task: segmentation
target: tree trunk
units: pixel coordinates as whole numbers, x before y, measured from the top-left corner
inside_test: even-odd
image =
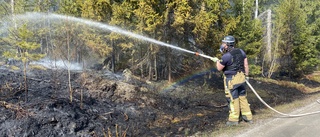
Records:
[[[27,79],[27,75],[26,72],[27,74],[26,68],[27,70],[27,61],[23,61],[24,67],[23,71],[24,73],[24,80],[25,94],[26,92],[25,99],[26,103],[28,100],[28,87],[27,84],[28,86],[27,81],[28,83]]]
[[[171,56],[171,52],[167,52],[168,54],[168,63],[167,61],[168,65],[168,78],[169,82],[172,82],[172,78],[171,71],[172,73],[171,64],[171,60],[172,62],[171,58],[172,54]],[[171,50],[169,49],[168,49],[169,51]]]
[[[141,63],[140,67],[139,65],[140,69],[140,72],[141,76],[139,77],[143,78],[144,76],[143,63]],[[140,47],[140,58],[144,58],[142,57],[144,56],[142,51],[142,47]]]
[[[114,72],[115,72],[115,53],[116,51],[114,42],[113,39],[111,43],[112,45],[112,56],[111,67],[111,71]]]
[[[69,97],[71,103],[73,99],[72,85],[71,82],[70,65],[71,67],[70,58],[70,31],[68,28],[67,33],[67,55],[68,67],[67,65],[68,73],[68,77],[69,93]],[[69,25],[68,23],[67,25]]]
[[[153,80],[156,80],[154,81],[158,80],[158,75],[157,71],[158,73],[157,66],[157,57],[158,56],[154,55],[154,75],[153,73],[154,77],[153,75]]]
[[[152,60],[153,62],[153,45],[150,45],[150,53],[148,58],[149,58],[148,62],[149,60],[148,64],[149,70],[148,76],[148,80],[151,80],[152,78],[152,74],[153,76],[152,72],[153,68],[152,70],[153,65]]]
[[[11,0],[11,12],[13,19],[12,17],[13,20],[15,29],[17,29],[17,25],[15,21],[14,12],[14,0]]]

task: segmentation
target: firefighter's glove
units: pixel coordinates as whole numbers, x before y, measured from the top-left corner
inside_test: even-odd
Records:
[[[214,62],[216,62],[220,60],[216,57],[211,57],[213,58],[209,58]]]
[[[249,81],[249,77],[247,75],[245,78],[248,83]]]

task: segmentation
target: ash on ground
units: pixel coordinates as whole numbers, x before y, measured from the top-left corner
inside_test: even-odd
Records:
[[[99,73],[91,71],[81,72],[71,72],[70,77],[71,84],[68,80],[69,76],[66,70],[32,70],[28,71],[27,79],[28,83],[28,92],[25,93],[23,72],[19,71],[15,71],[2,67],[0,71],[0,136],[6,137],[13,136],[65,136],[67,137],[78,136],[84,137],[95,136],[186,136],[193,135],[200,132],[206,132],[220,129],[218,125],[226,121],[228,113],[228,109],[224,95],[222,83],[222,79],[218,75],[208,80],[206,85],[200,84],[194,81],[203,81],[203,78],[181,85],[170,91],[162,92],[161,88],[165,85],[161,84],[147,83],[139,80],[128,82],[121,75],[106,73]],[[278,91],[277,96],[265,101],[272,104],[279,104],[280,99],[286,96],[290,102],[292,97],[293,99],[304,95],[300,92],[296,92],[292,89],[282,94]],[[262,104],[257,100],[251,99],[252,107],[253,112],[258,109],[264,108]],[[267,86],[254,81],[253,85]],[[288,96],[288,92],[296,93]],[[275,94],[271,90],[269,94]],[[209,88],[205,90],[204,86]]]

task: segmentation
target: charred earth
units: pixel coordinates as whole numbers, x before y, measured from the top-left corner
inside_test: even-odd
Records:
[[[215,130],[219,128],[219,124],[224,123],[227,117],[228,109],[224,96],[222,83],[222,79],[219,74],[213,74],[211,78],[207,78],[204,76],[195,77],[187,82],[164,90],[165,84],[158,82],[147,83],[139,80],[134,80],[126,81],[122,75],[104,72],[84,71],[86,72],[71,72],[71,78],[72,92],[69,92],[68,81],[68,74],[66,70],[54,70],[50,69],[42,70],[30,70],[28,73],[28,93],[27,98],[23,84],[23,73],[20,71],[14,71],[2,66],[0,72],[0,136],[4,137],[15,136],[85,136],[184,136],[193,135],[197,133]],[[251,80],[252,85],[267,92],[264,97],[267,103],[274,105],[293,101],[298,98],[302,98],[307,95],[293,88],[285,88],[253,80]],[[249,99],[254,115],[257,110],[265,108],[250,92]],[[313,85],[319,85],[319,83],[313,83]]]

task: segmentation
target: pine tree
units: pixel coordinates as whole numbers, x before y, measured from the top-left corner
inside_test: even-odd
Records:
[[[262,45],[262,25],[260,21],[259,20],[255,20],[253,16],[254,15],[254,11],[252,10],[254,5],[254,0],[248,1],[247,0],[245,5],[243,5],[242,1],[237,0],[239,1],[234,1],[236,2],[234,7],[233,8],[234,13],[237,18],[239,18],[239,22],[237,23],[236,28],[233,32],[233,34],[236,38],[236,47],[243,49],[246,53],[249,60],[250,74],[253,75],[257,75],[262,73],[260,64],[259,63],[255,61],[260,54],[261,53]],[[263,57],[259,58],[262,59]],[[238,12],[235,11],[240,11]]]
[[[131,58],[133,50],[131,50],[133,47],[135,39],[129,39],[131,38],[114,32],[112,32],[108,35],[106,35],[106,37],[109,41],[110,45],[112,48],[112,67],[113,71],[121,69],[128,68],[127,61]],[[136,9],[138,1],[124,1],[122,2],[113,2],[112,5],[112,14],[110,22],[108,24],[124,29],[127,31],[134,31],[136,22],[134,20],[134,10]]]
[[[136,32],[137,32],[143,35],[148,36],[155,39],[161,34],[159,29],[160,24],[162,24],[161,16],[157,13],[153,7],[153,5],[157,5],[157,3],[150,1],[145,0],[141,0],[138,4],[138,9],[134,10],[135,16],[137,19],[138,24],[136,27]],[[141,43],[140,46],[146,45],[147,53],[145,53],[149,56],[146,56],[147,61],[146,61],[142,64],[146,65],[146,68],[148,68],[148,78],[149,80],[154,79],[152,80],[157,80],[158,75],[157,72],[157,52],[158,54],[160,48],[156,45],[149,43]]]
[[[176,2],[175,0],[174,17],[174,21],[172,25],[172,26],[176,31],[176,35],[180,35],[180,38],[182,35],[182,39],[184,36],[185,31],[186,33],[187,26],[186,26],[192,19],[192,14],[191,16],[192,9],[189,4],[188,1],[189,0],[177,0]]]
[[[105,37],[104,35],[106,35],[106,31],[95,29],[97,28],[83,27],[86,29],[82,29],[82,31],[80,35],[79,35],[81,39],[85,42],[85,44],[96,52],[102,57],[106,57],[107,56],[112,52],[112,48],[109,46],[111,45],[106,42],[108,41]],[[88,19],[89,19],[102,22],[106,22],[110,20],[110,16],[112,16],[108,13],[106,12],[112,10],[108,1],[104,0],[86,0],[81,4],[81,10],[82,12],[81,17]],[[105,9],[106,11],[103,10]]]
[[[213,13],[216,13],[217,10],[210,7],[208,7],[210,3],[208,3],[209,1],[207,2],[203,2],[202,1],[200,10],[196,13],[194,18],[193,21],[193,22],[195,26],[193,30],[192,31],[195,37],[195,41],[199,46],[204,47],[210,45],[212,45],[213,41],[212,34],[213,29],[212,28],[212,24],[218,21],[219,19],[218,15]],[[212,5],[210,5],[214,7],[216,6]],[[214,4],[213,2],[212,4]]]
[[[304,12],[306,13],[308,18],[307,19],[307,30],[310,31],[312,36],[310,36],[309,42],[316,46],[317,51],[319,52],[320,50],[320,14],[319,9],[320,5],[320,1],[307,0],[302,2]]]
[[[320,2],[318,1],[313,1],[309,0],[307,1],[301,1],[301,11],[305,13],[300,16],[301,20],[301,32],[298,37],[302,43],[297,46],[295,46],[294,51],[294,58],[296,62],[297,70],[298,73],[307,74],[312,73],[320,63],[319,57],[320,37],[320,32],[319,34],[320,26],[320,12],[318,12],[318,10],[320,6]]]
[[[27,77],[27,68],[28,62],[33,61],[39,60],[45,56],[44,54],[39,54],[32,51],[34,51],[39,48],[40,48],[41,45],[35,42],[34,41],[33,37],[34,35],[32,31],[28,30],[27,26],[25,25],[24,24],[21,28],[20,26],[16,32],[16,35],[15,33],[11,33],[9,37],[4,40],[12,46],[11,48],[18,49],[19,49],[17,54],[16,50],[13,50],[9,49],[3,53],[3,56],[7,58],[14,58],[14,59],[22,61],[23,65],[24,78],[25,86],[25,90],[26,94],[25,99],[27,101],[28,94]]]
[[[316,46],[309,42],[312,38],[311,32],[307,28],[307,17],[306,13],[302,10],[302,4],[300,0],[282,0],[276,10],[276,20],[280,20],[282,21],[275,25],[277,29],[279,29],[281,40],[280,38],[279,45],[280,53],[282,57],[280,63],[283,70],[288,70],[289,76],[293,77],[294,76],[299,76],[302,74],[310,72],[310,67],[314,67],[319,63],[318,60]]]

